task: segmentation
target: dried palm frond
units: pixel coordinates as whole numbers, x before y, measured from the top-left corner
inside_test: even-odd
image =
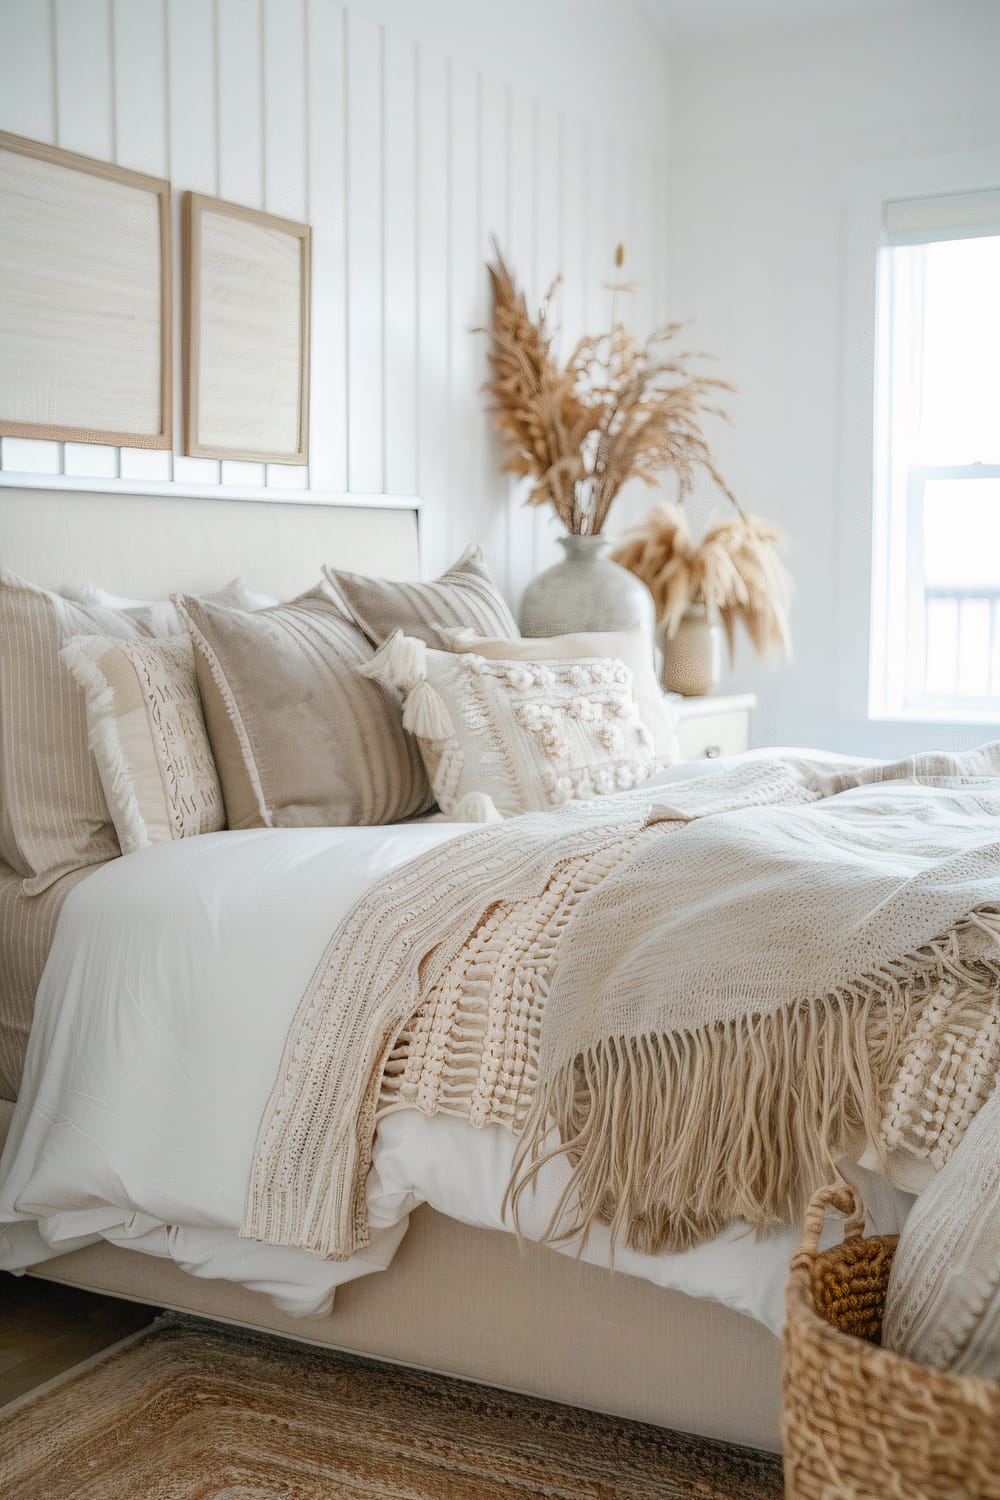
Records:
[[[644,523],[627,534],[612,556],[646,584],[654,599],[657,616],[670,639],[675,635],[685,610],[694,602],[704,603],[709,614],[722,620],[732,658],[737,625],[742,623],[759,655],[789,648],[788,610],[791,581],[776,549],[785,538],[771,523],[747,514],[713,526],[698,545],[694,544],[684,510],[677,504],[662,503],[654,507]]]

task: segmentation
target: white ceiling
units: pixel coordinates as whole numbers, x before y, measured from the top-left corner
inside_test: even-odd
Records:
[[[692,46],[757,31],[798,26],[823,21],[887,15],[913,7],[917,0],[640,0],[644,7],[670,46],[678,47]]]

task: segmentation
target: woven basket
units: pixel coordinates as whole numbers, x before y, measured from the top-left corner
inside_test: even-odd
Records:
[[[982,1379],[940,1373],[878,1347],[886,1292],[897,1236],[862,1238],[864,1215],[851,1188],[825,1188],[814,1196],[807,1211],[800,1248],[792,1261],[786,1300],[782,1424],[786,1500],[968,1500],[1000,1500],[1000,1386]],[[849,1216],[843,1244],[821,1253],[817,1249],[828,1204]]]

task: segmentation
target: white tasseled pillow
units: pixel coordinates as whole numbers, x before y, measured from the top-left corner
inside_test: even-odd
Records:
[[[454,821],[490,821],[635,787],[650,777],[657,764],[653,737],[638,715],[631,670],[620,660],[605,658],[556,659],[541,661],[490,660],[473,652],[441,652],[397,631],[360,671],[402,694],[404,725],[417,739],[440,810]]]

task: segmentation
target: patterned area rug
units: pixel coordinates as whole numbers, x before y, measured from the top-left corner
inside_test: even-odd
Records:
[[[525,1495],[565,1500],[667,1500],[673,1496],[748,1500],[781,1495],[780,1459],[767,1455],[476,1386],[297,1345],[271,1337],[168,1315],[135,1340],[0,1417],[0,1472],[5,1500],[271,1500],[506,1500]]]

